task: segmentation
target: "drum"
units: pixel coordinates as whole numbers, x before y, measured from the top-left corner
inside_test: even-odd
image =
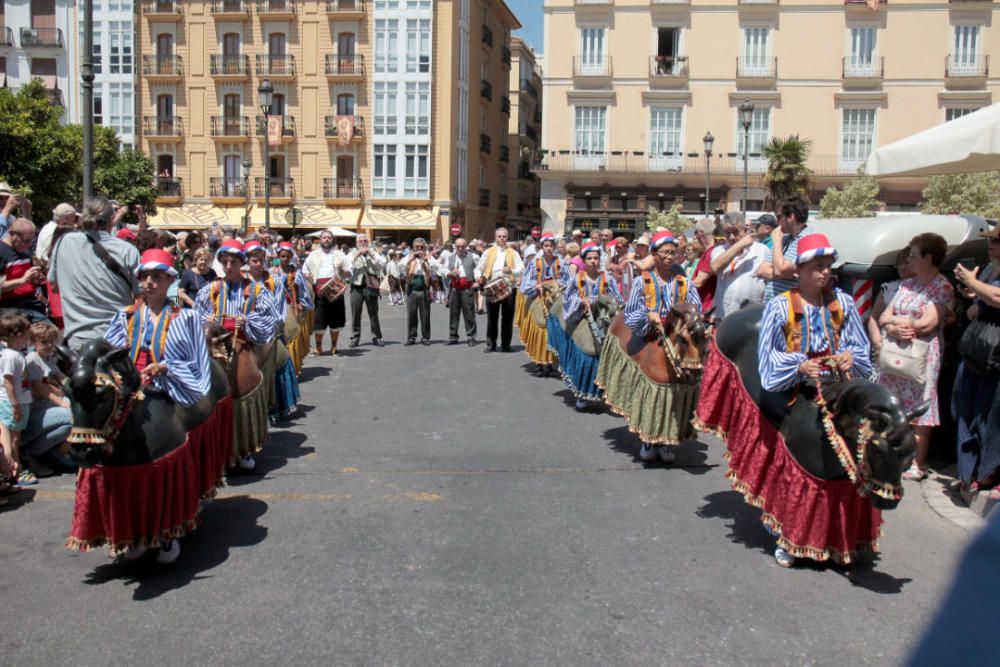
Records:
[[[497,303],[509,297],[512,292],[512,282],[507,276],[502,276],[491,280],[482,288],[484,296],[492,303]]]
[[[326,299],[331,302],[335,301],[342,296],[347,289],[347,283],[338,276],[331,278],[317,280],[317,295]]]

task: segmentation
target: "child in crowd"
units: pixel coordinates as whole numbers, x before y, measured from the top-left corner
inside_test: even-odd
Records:
[[[24,443],[25,453],[45,459],[42,470],[34,469],[36,477],[54,473],[44,464],[54,464],[65,469],[75,469],[75,464],[69,456],[67,438],[72,429],[72,418],[69,401],[61,388],[65,376],[58,368],[55,356],[55,349],[60,336],[59,330],[47,320],[30,324],[29,333],[33,349],[27,356],[26,363],[33,401],[28,422],[27,436],[31,440]]]
[[[19,448],[22,434],[30,414],[31,392],[27,374],[25,357],[22,351],[29,343],[29,320],[20,314],[7,314],[0,317],[0,341],[5,345],[0,352],[0,433],[0,441],[7,464],[8,475],[19,471],[17,479],[19,484],[36,484],[37,480],[32,472],[26,468],[21,469]]]

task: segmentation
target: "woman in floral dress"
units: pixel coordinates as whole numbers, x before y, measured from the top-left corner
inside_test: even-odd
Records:
[[[918,338],[929,343],[924,384],[883,371],[878,381],[898,396],[903,403],[905,411],[910,411],[929,401],[929,410],[912,422],[916,439],[916,454],[912,467],[902,475],[906,479],[918,481],[927,478],[931,428],[940,425],[937,384],[941,366],[943,342],[942,328],[950,316],[954,298],[953,287],[938,269],[948,251],[945,239],[938,234],[926,233],[914,237],[909,244],[909,269],[912,277],[902,281],[894,298],[878,320],[884,336],[897,341],[906,341]]]

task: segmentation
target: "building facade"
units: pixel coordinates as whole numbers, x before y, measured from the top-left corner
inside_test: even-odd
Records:
[[[384,239],[404,239],[418,234],[442,238],[453,221],[475,229],[495,225],[499,216],[495,201],[480,195],[500,191],[500,166],[497,154],[471,151],[479,143],[468,139],[484,128],[499,133],[500,97],[506,94],[507,75],[501,52],[517,22],[502,1],[358,0],[146,0],[140,7],[139,33],[142,73],[139,89],[143,148],[156,160],[163,204],[154,224],[178,227],[242,224],[246,214],[250,226],[288,227],[287,210],[293,206],[302,212],[302,229],[336,226],[364,230]],[[262,110],[258,91],[265,79],[274,89],[270,108]],[[485,80],[497,93],[487,109],[478,95]],[[270,221],[265,220],[265,192],[271,203]],[[497,43],[485,45],[488,25]]]
[[[539,179],[532,171],[532,165],[537,161],[538,150],[541,146],[542,94],[541,68],[537,61],[534,50],[520,39],[514,37],[511,46],[513,57],[510,77],[511,103],[508,154],[512,160],[507,179],[507,198],[503,201],[510,227],[522,234],[541,224]]]
[[[113,128],[123,147],[138,147],[138,140],[136,84],[138,80],[139,63],[137,62],[135,24],[136,8],[133,0],[93,0],[93,42],[92,59],[95,78],[93,90],[93,114],[95,124]],[[71,53],[71,89],[75,99],[81,99],[81,60],[75,57],[75,53],[83,54],[83,5],[77,2],[74,15],[80,48]],[[83,107],[80,103],[74,105],[68,121],[75,123],[82,123]]]
[[[37,77],[42,80],[54,104],[62,106],[65,111],[63,118],[71,118],[79,114],[79,97],[74,91],[74,54],[77,48],[75,25],[75,3],[68,0],[29,0],[18,3],[0,0],[0,72],[3,76],[2,86],[16,90]]]
[[[814,204],[826,188],[846,183],[875,148],[992,103],[1000,81],[989,74],[990,56],[1000,50],[1000,34],[994,26],[992,1],[882,3],[777,0],[545,0],[544,157],[535,172],[541,177],[543,218],[546,229],[610,227],[623,234],[640,233],[649,206],[668,208],[678,202],[689,215],[721,207],[740,208],[747,182],[746,209],[761,209],[764,197],[760,179],[766,167],[760,148],[774,138],[796,135],[813,142],[808,164],[814,172]],[[892,208],[913,208],[919,200],[923,179],[883,181],[881,197]],[[752,105],[746,127],[740,117],[739,106]],[[705,137],[714,137],[710,159],[706,158]]]

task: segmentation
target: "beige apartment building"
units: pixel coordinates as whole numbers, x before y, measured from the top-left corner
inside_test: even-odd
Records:
[[[762,204],[761,176],[766,166],[759,149],[772,138],[797,134],[814,142],[808,165],[814,170],[814,204],[826,188],[847,182],[875,148],[992,103],[1000,81],[990,73],[990,56],[1000,52],[1000,28],[994,27],[995,3],[986,0],[885,2],[790,0],[545,0],[544,157],[536,172],[541,177],[543,218],[546,229],[609,227],[627,235],[641,232],[648,206],[667,208],[679,202],[689,214],[719,207],[740,208],[744,185],[744,151],[748,175],[747,210],[759,210]],[[881,197],[893,209],[914,208],[925,182],[921,179],[883,181]],[[738,107],[752,104],[745,129]],[[714,137],[710,159],[706,158],[705,137]]]
[[[512,66],[510,74],[511,106],[509,142],[506,153],[513,161],[508,172],[506,192],[502,194],[501,210],[506,212],[509,226],[520,237],[541,223],[540,202],[540,182],[532,171],[532,164],[537,160],[538,150],[541,146],[542,96],[541,68],[537,61],[535,51],[520,38],[514,37],[511,42]]]
[[[510,32],[520,25],[502,0],[193,0],[145,0],[140,6],[138,29],[142,71],[138,94],[142,118],[141,147],[156,160],[161,195],[154,225],[185,229],[217,224],[255,228],[265,226],[265,194],[269,190],[271,227],[288,230],[287,210],[294,207],[302,213],[299,231],[335,226],[366,231],[379,238],[401,240],[418,235],[443,238],[454,221],[476,234],[490,230],[502,221],[499,201],[506,171],[499,149],[506,141]],[[265,80],[275,89],[266,115],[260,105],[259,90]]]

